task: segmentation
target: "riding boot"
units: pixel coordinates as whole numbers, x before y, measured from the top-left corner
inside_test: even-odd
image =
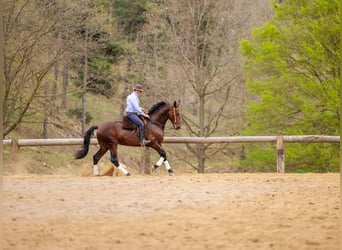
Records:
[[[145,139],[144,131],[144,127],[139,127],[140,144],[142,145],[146,145],[151,142],[150,141],[150,140]]]

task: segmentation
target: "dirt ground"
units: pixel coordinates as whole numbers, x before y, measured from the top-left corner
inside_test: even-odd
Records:
[[[341,236],[339,232],[340,214],[340,174],[235,174],[181,174],[171,177],[164,174],[107,177],[45,176],[4,176],[3,186],[4,226],[4,249],[89,249],[125,249],[303,249],[341,249],[339,243]]]

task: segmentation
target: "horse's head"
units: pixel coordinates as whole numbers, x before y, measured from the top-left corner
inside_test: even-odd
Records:
[[[174,128],[177,130],[181,128],[181,120],[179,106],[180,102],[179,101],[177,105],[177,103],[175,100],[173,106],[170,105],[170,109],[167,114],[168,119],[172,122]]]
[[[148,113],[150,116],[152,124],[153,123],[159,126],[164,130],[165,125],[168,119],[172,122],[174,129],[178,130],[179,129],[181,128],[181,120],[179,106],[179,101],[178,103],[175,101],[173,105],[168,104],[167,102],[161,101],[153,106],[149,111]]]

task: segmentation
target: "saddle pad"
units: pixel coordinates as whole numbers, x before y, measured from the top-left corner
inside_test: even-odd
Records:
[[[125,129],[130,130],[134,130],[138,127],[136,125],[127,118],[127,116],[124,116],[123,119],[122,128]]]

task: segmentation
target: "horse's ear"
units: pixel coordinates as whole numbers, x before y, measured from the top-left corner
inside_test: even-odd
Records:
[[[178,105],[176,101],[174,101],[174,107],[177,108],[178,108],[180,104],[180,100],[178,101]]]

